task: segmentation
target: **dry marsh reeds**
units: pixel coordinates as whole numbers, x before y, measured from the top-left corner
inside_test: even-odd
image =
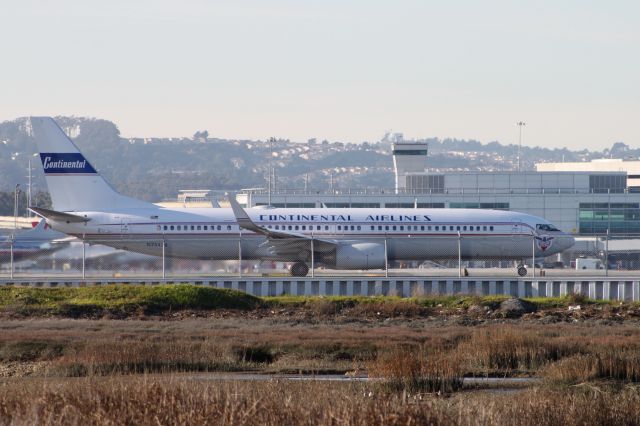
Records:
[[[246,315],[231,317],[140,320],[76,320],[58,318],[0,321],[0,401],[0,425],[27,424],[269,424],[462,424],[529,425],[640,424],[640,373],[640,329],[633,323],[602,325],[594,321],[583,323],[536,324],[508,321],[470,327],[428,318],[405,318],[388,310],[389,321],[334,320],[331,308],[317,307],[329,313],[323,321],[269,318]],[[210,372],[222,371],[341,373],[350,372],[377,378],[369,382],[219,381]],[[544,383],[511,393],[501,393],[475,386],[463,387],[462,376],[543,376]],[[367,305],[367,315],[377,315],[378,305]],[[348,301],[339,309],[350,310],[358,306]]]
[[[95,337],[76,342],[66,335],[48,341],[24,340],[0,341],[0,361],[49,361],[49,374],[68,376],[200,371],[236,371],[247,370],[335,372],[368,369],[370,374],[391,379],[400,378],[399,382],[412,386],[427,378],[423,388],[447,387],[452,377],[535,375],[544,370],[546,378],[567,382],[605,378],[629,382],[640,381],[640,331],[631,329],[613,334],[606,328],[598,329],[559,327],[536,328],[501,325],[470,329],[461,327],[427,330],[407,330],[395,327],[378,329],[360,328],[356,326],[302,328],[297,330],[285,325],[271,327],[271,334],[262,328],[252,329],[250,325],[234,324],[234,328],[216,327],[190,335],[188,328],[179,327],[171,331],[178,323],[165,323],[167,330],[141,329],[136,335],[135,328],[119,332],[99,331]],[[444,378],[441,385],[434,385],[440,378]]]
[[[593,377],[592,371],[593,369],[593,359],[591,355],[578,354],[561,360],[548,366],[542,370],[542,375],[546,381],[551,383],[572,384],[582,382]]]
[[[485,424],[522,426],[533,425],[634,425],[640,424],[640,390],[636,387],[628,387],[620,390],[588,386],[556,390],[545,388],[537,388],[509,395],[486,395],[481,398],[472,398],[467,409],[461,407],[460,412],[465,412],[469,417],[464,420],[457,420],[457,424]],[[459,404],[466,404],[463,400]]]
[[[424,345],[419,347],[400,347],[380,354],[377,359],[368,364],[369,377],[379,377],[383,379],[382,385],[386,388],[394,391],[450,393],[460,389],[463,385],[461,372],[456,360],[451,358],[451,354],[437,349],[429,351]]]
[[[60,357],[64,349],[64,345],[58,342],[44,341],[24,340],[2,343],[0,343],[0,362],[9,362],[16,361],[20,362],[42,360],[51,360]]]
[[[355,372],[392,378],[399,377],[410,386],[446,390],[451,377],[482,376],[543,376],[550,382],[576,383],[604,379],[628,383],[640,380],[640,329],[632,324],[600,325],[596,323],[554,324],[501,323],[471,327],[432,321],[428,319],[393,319],[377,324],[361,321],[333,321],[315,322],[244,317],[237,318],[194,318],[175,321],[34,319],[29,321],[8,320],[0,322],[0,376],[33,374],[55,376],[99,376],[152,373],[236,371],[253,371],[321,374]],[[428,377],[426,384],[419,385],[420,377]],[[35,363],[38,369],[21,368]]]
[[[284,381],[248,382],[195,380],[179,376],[163,377],[148,376],[95,379],[66,379],[9,381],[0,385],[0,424],[88,424],[138,425],[159,424],[235,424],[252,425],[343,424],[348,425],[405,424],[460,425],[482,424],[499,425],[548,425],[625,424],[632,425],[640,423],[640,392],[637,387],[626,387],[619,390],[601,387],[577,387],[554,390],[542,387],[515,393],[464,392],[445,398],[434,395],[380,392],[377,386],[365,383],[299,382]]]
[[[616,350],[610,347],[595,354],[596,361],[595,366],[595,378],[604,378],[629,382],[640,382],[640,348]]]
[[[49,370],[50,374],[68,376],[83,376],[123,374],[160,373],[197,371],[237,371],[250,368],[247,362],[239,357],[235,357],[230,348],[212,341],[169,341],[160,342],[156,341],[111,341],[89,342],[68,348],[64,355],[53,361]]]
[[[459,355],[470,372],[475,371],[490,374],[502,374],[517,371],[532,371],[569,355],[574,354],[581,349],[568,342],[539,335],[536,331],[524,330],[511,326],[498,326],[496,327],[486,327],[473,330],[468,339],[462,342],[457,348]]]
[[[593,380],[612,380],[624,382],[640,382],[640,350],[607,348],[592,349],[592,353],[570,357],[548,366],[542,373],[544,378],[550,382],[570,384]]]

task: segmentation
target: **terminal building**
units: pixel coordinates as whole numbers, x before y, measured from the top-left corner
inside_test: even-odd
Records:
[[[636,160],[620,159],[598,159],[588,162],[572,162],[550,163],[540,163],[536,164],[536,170],[540,172],[556,172],[560,171],[567,172],[625,172],[627,175],[627,183],[629,192],[640,192],[640,161]]]
[[[271,192],[271,204],[275,207],[338,207],[373,208],[377,207],[436,208],[474,208],[512,210],[543,217],[558,226],[561,230],[580,236],[606,235],[621,236],[640,235],[640,161],[605,160],[586,163],[555,163],[537,164],[537,171],[438,173],[430,172],[427,167],[427,144],[420,142],[397,142],[392,145],[395,180],[395,188],[362,189],[304,190],[279,189]],[[238,202],[249,207],[268,204],[269,195],[266,189],[242,190],[238,195]]]

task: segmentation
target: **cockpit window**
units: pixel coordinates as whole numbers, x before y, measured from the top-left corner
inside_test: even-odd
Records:
[[[536,227],[537,230],[546,231],[560,231],[552,225],[548,224],[537,224]]]

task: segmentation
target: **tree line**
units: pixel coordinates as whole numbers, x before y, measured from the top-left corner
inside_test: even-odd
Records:
[[[15,196],[15,192],[0,192],[0,216],[14,216]],[[37,207],[50,208],[52,206],[50,197],[48,192],[38,191],[32,195],[32,205]],[[28,210],[28,206],[27,193],[20,191],[18,197],[18,216],[27,216]]]

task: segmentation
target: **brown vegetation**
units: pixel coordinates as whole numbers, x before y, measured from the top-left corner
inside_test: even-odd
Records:
[[[241,423],[246,424],[393,424],[404,423],[451,424],[640,424],[640,329],[631,322],[576,321],[545,324],[519,319],[463,326],[452,314],[438,320],[433,317],[441,307],[410,304],[323,302],[305,306],[305,315],[287,314],[296,310],[284,303],[255,317],[248,314],[203,318],[182,313],[179,320],[148,316],[141,320],[32,319],[0,321],[0,391],[0,424],[48,423],[55,424]],[[335,373],[375,377],[371,382],[299,382],[280,380],[253,382],[221,381],[209,373],[231,371],[318,374]],[[528,383],[517,392],[502,394],[462,383],[461,377],[543,377],[543,382]],[[348,316],[357,309],[361,319]]]
[[[602,379],[626,382],[640,382],[640,349],[599,348],[591,353],[569,357],[547,367],[543,372],[543,375],[548,381],[571,384]]]
[[[542,373],[551,380],[575,382],[584,380],[611,379],[633,382],[640,380],[640,329],[631,325],[607,326],[559,324],[540,325],[504,324],[471,327],[433,324],[428,320],[390,322],[381,327],[357,322],[335,323],[234,319],[193,319],[178,321],[56,320],[5,321],[0,324],[0,366],[38,364],[37,374],[53,376],[87,376],[96,375],[183,372],[242,371],[333,373],[368,370],[381,377],[419,377],[439,371],[445,376],[534,376]],[[0,375],[11,375],[10,370],[0,370]],[[15,374],[25,374],[28,369],[20,368]],[[574,378],[573,370],[579,371],[580,375]],[[566,376],[557,369],[566,369]]]
[[[575,353],[580,349],[570,339],[558,338],[530,329],[524,330],[518,327],[510,326],[476,328],[457,348],[457,352],[466,365],[469,372],[483,372],[487,375],[499,375],[512,374],[516,372],[532,372],[549,363]]]
[[[449,353],[442,351],[429,351],[424,345],[417,348],[397,348],[383,353],[372,362],[368,364],[368,371],[369,377],[378,377],[383,378],[382,387],[395,391],[420,392],[450,393],[461,389],[463,384],[461,372],[458,361]]]
[[[264,382],[210,381],[179,376],[159,377],[147,376],[94,379],[37,379],[5,382],[0,388],[0,424],[234,424],[257,425],[328,424],[368,425],[379,424],[453,424],[534,425],[636,424],[640,423],[640,390],[636,387],[627,387],[619,390],[594,386],[557,390],[537,388],[516,393],[498,394],[483,392],[467,392],[446,398],[432,394],[388,393],[373,384],[361,383],[299,382],[273,380]]]

